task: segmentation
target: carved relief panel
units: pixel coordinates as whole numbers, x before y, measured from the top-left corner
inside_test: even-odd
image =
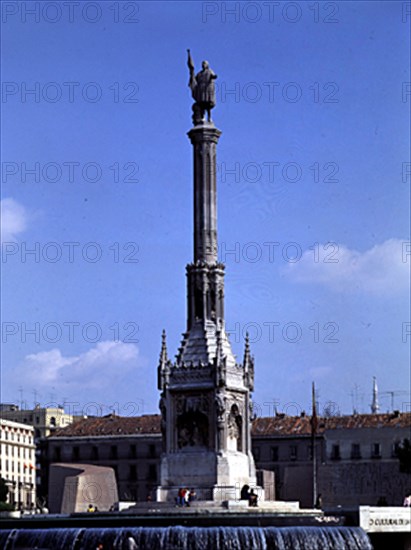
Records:
[[[210,434],[209,399],[208,395],[195,394],[189,395],[177,395],[174,400],[175,406],[176,432],[176,450],[194,450],[200,447],[207,449],[210,445]]]

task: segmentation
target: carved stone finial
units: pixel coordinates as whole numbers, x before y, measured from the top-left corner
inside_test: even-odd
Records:
[[[167,384],[170,370],[170,362],[168,358],[166,340],[166,333],[163,329],[162,336],[162,341],[160,354],[158,368],[158,389],[163,390]]]
[[[244,366],[249,364],[251,356],[250,355],[249,332],[246,332],[245,341],[244,361]]]
[[[249,340],[249,335],[247,331],[245,339],[245,347],[243,363],[244,375],[244,380],[247,387],[252,391],[254,387],[254,360],[252,356],[251,356]]]
[[[162,334],[162,340],[160,356],[160,362],[162,362],[167,363],[168,361],[167,347],[166,340],[166,333],[165,329],[163,329]]]
[[[216,342],[217,346],[216,353],[216,358],[217,364],[220,362],[223,356],[221,330],[217,330],[216,333]]]

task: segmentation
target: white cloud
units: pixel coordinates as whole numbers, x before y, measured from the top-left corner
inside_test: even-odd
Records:
[[[329,246],[320,244],[318,249],[320,257],[316,258],[313,250],[306,250],[298,262],[288,264],[284,271],[287,276],[293,281],[303,283],[316,283],[327,286],[336,292],[355,292],[360,291],[377,294],[390,294],[406,290],[409,286],[411,254],[411,246],[409,242],[394,239],[390,239],[363,252],[350,249],[344,245],[330,244]]]
[[[312,378],[318,379],[327,377],[328,375],[332,373],[332,368],[328,366],[320,366],[318,367],[314,367],[309,369],[309,373]]]
[[[111,388],[118,383],[120,371],[122,377],[131,369],[135,370],[139,352],[136,345],[122,342],[104,341],[84,353],[70,357],[64,357],[59,349],[27,355],[19,369],[20,373],[24,376],[25,383],[35,383],[37,388],[40,381],[46,390],[53,386],[58,389],[94,389]]]
[[[1,238],[2,242],[15,240],[18,234],[26,230],[27,226],[27,218],[28,218],[26,209],[20,204],[12,198],[6,198],[1,200]]]

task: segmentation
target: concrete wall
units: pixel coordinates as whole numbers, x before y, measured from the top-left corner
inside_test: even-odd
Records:
[[[376,505],[381,497],[385,498],[386,504],[390,506],[401,506],[405,495],[409,493],[411,481],[409,474],[399,473],[399,460],[393,460],[389,462],[373,461],[364,461],[360,463],[329,463],[321,466],[318,477],[319,483],[319,491],[323,494],[323,506],[328,507],[360,505]]]

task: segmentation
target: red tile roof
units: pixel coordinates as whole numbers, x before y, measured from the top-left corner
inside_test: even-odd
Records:
[[[285,435],[311,435],[311,428],[310,417],[278,415],[279,416],[267,417],[260,417],[254,420],[252,424],[252,435],[257,436],[274,435],[278,436]],[[324,430],[320,426],[321,422],[318,423],[317,434]]]
[[[55,430],[51,437],[75,437],[98,436],[115,436],[144,434],[161,434],[160,423],[160,415],[145,415],[134,417],[123,417],[112,415],[101,417],[92,417],[79,420],[66,427]]]
[[[353,415],[329,417],[317,417],[317,433],[322,435],[326,430],[343,429],[380,428],[388,427],[409,428],[411,433],[411,413],[389,413],[385,414],[373,414]],[[280,415],[273,417],[264,417],[258,418],[252,423],[252,436],[265,436],[270,435],[279,436],[283,435],[286,436],[311,435],[311,429],[310,416],[299,417],[293,416]]]
[[[395,413],[373,414],[352,415],[337,417],[332,417],[324,419],[326,428],[328,430],[344,428],[347,429],[374,428],[383,428],[387,427],[394,428],[411,428],[411,412],[406,413]]]
[[[161,418],[159,414],[134,417],[122,417],[114,415],[81,419],[66,427],[55,430],[51,437],[69,437],[114,436],[144,434],[161,434],[160,422]],[[351,415],[335,417],[317,417],[317,434],[323,434],[326,430],[394,427],[411,429],[411,413],[403,413],[399,414],[385,414]],[[260,417],[252,422],[252,435],[256,437],[261,436],[309,436],[311,432],[311,416],[296,416],[279,415],[271,417]]]

